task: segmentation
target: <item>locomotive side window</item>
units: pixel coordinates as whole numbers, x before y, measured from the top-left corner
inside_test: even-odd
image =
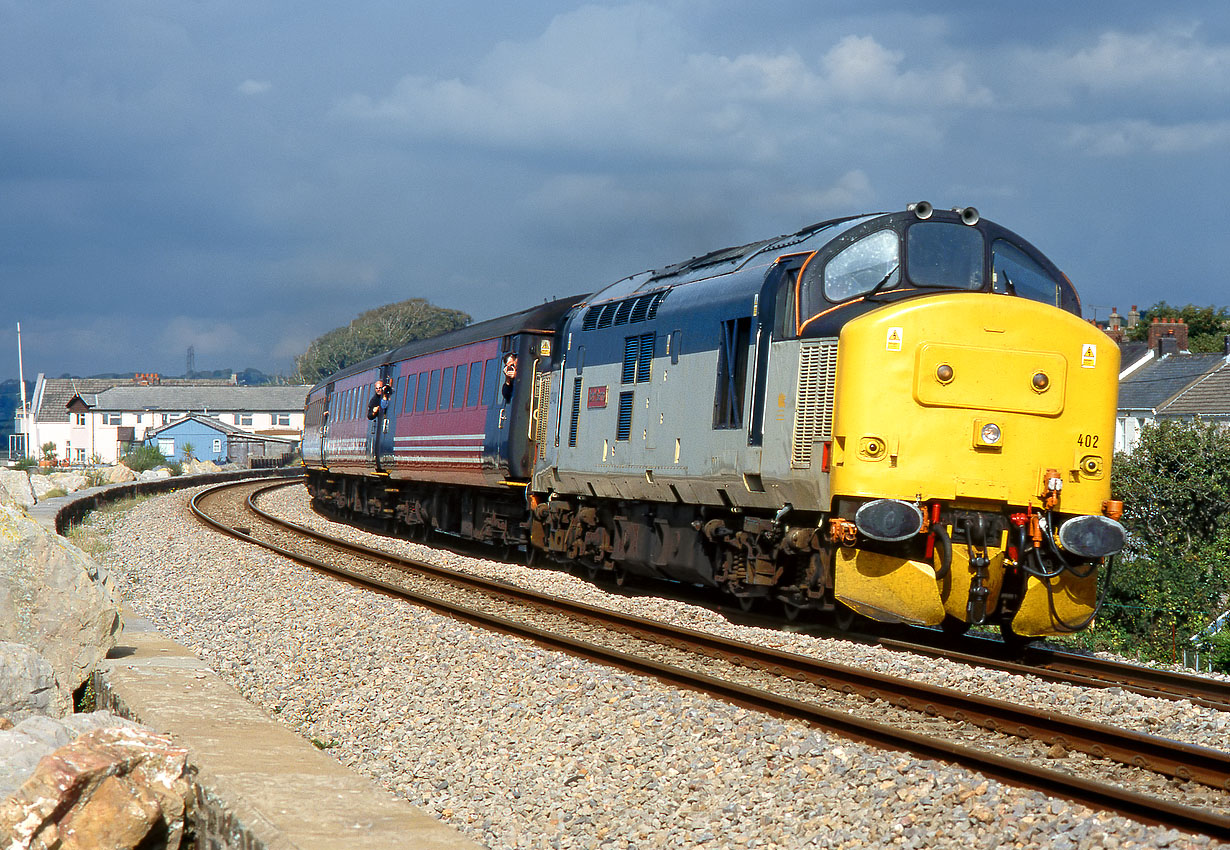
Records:
[[[874,289],[882,290],[894,288],[900,280],[899,242],[897,233],[892,230],[881,230],[867,236],[848,246],[830,259],[824,270],[823,279],[824,294],[829,301],[837,302],[870,292]]]
[[[964,224],[941,222],[920,222],[910,227],[907,233],[907,254],[909,278],[915,286],[924,287],[975,290],[982,289],[984,281],[984,240],[980,231]]]
[[[737,429],[742,427],[742,422],[750,340],[751,321],[750,317],[722,321],[720,343],[718,353],[717,385],[715,393],[713,429]]]
[[[1016,295],[1058,307],[1062,307],[1061,298],[1062,286],[1048,275],[1038,263],[1024,253],[1020,248],[1005,240],[999,239],[992,244],[992,258],[994,273],[994,291]]]

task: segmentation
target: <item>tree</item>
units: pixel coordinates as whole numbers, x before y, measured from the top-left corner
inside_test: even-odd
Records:
[[[433,337],[465,326],[471,322],[470,316],[459,311],[437,307],[420,298],[413,298],[365,312],[346,326],[333,329],[312,342],[304,354],[295,359],[299,379],[305,383],[314,383],[348,366],[415,340]]]
[[[1230,442],[1222,425],[1198,420],[1162,420],[1143,427],[1138,445],[1130,455],[1116,455],[1113,473],[1113,490],[1125,503],[1122,521],[1128,533],[1128,544],[1118,561],[1106,592],[1106,604],[1098,620],[1098,631],[1142,647],[1157,657],[1169,658],[1175,637],[1185,642],[1188,636],[1204,629],[1227,606],[1230,581]]]
[[[1188,325],[1188,349],[1193,352],[1222,352],[1224,345],[1224,337],[1230,330],[1230,308],[1200,307],[1190,304],[1174,308],[1162,300],[1141,312],[1140,320],[1128,335],[1130,339],[1142,341],[1147,339],[1149,326],[1154,318],[1182,319]]]

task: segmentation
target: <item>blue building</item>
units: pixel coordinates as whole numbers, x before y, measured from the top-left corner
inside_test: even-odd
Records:
[[[297,441],[276,436],[258,435],[203,414],[189,414],[166,425],[148,430],[145,436],[145,442],[156,447],[168,460],[184,460],[184,447],[190,445],[193,458],[199,460],[209,460],[220,464],[230,462],[248,466],[253,458],[286,458],[294,451]]]

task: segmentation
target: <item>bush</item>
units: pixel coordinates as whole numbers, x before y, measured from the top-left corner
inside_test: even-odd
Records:
[[[156,447],[149,445],[143,445],[124,455],[120,462],[135,472],[141,472],[153,469],[166,463],[166,458],[160,453]]]
[[[24,457],[15,462],[14,468],[18,470],[28,470],[37,468],[38,464],[38,459],[31,457]]]
[[[173,461],[166,464],[173,477],[182,475],[183,471],[183,466],[181,462],[177,461]]]
[[[1230,628],[1224,628],[1208,639],[1208,648],[1211,653],[1211,662],[1214,670],[1221,673],[1230,674]]]

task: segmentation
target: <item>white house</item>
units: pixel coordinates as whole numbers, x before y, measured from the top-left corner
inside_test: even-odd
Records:
[[[56,460],[82,464],[95,458],[105,463],[113,463],[132,446],[145,440],[146,431],[162,427],[191,414],[207,416],[250,433],[299,441],[302,432],[307,385],[273,386],[239,386],[223,381],[189,381],[142,375],[129,379],[47,379],[40,374],[35,389],[27,441],[31,455],[41,456],[40,446],[54,442]]]

